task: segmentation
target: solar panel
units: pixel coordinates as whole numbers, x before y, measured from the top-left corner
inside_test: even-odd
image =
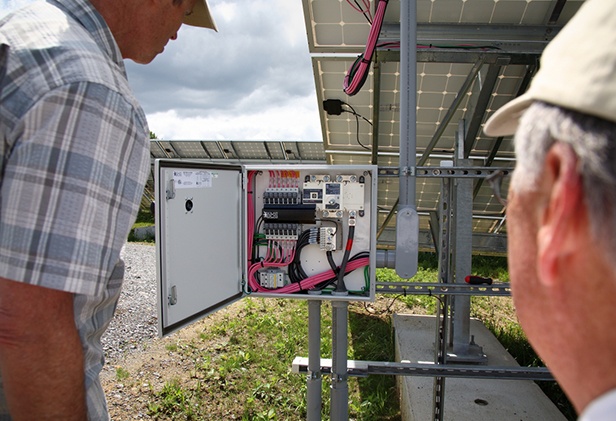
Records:
[[[205,160],[212,162],[223,161],[233,161],[237,163],[273,163],[278,162],[282,163],[297,162],[322,163],[326,160],[323,145],[319,142],[271,141],[250,141],[228,140],[221,141],[209,140],[167,140],[151,139],[151,159],[166,158],[171,158]]]
[[[442,161],[453,161],[458,133],[462,129],[465,140],[465,155],[476,167],[514,167],[512,138],[497,139],[484,136],[480,128],[493,112],[525,90],[536,70],[541,52],[547,43],[582,5],[582,0],[417,0],[417,65],[416,152],[419,166],[439,166]],[[383,45],[377,50],[364,86],[358,94],[350,97],[343,92],[343,80],[358,55],[364,51],[370,29],[366,14],[358,12],[356,5],[361,3],[342,0],[302,0],[318,100],[341,100],[343,112],[339,115],[331,115],[321,109],[323,141],[328,164],[354,164],[375,163],[382,167],[398,167],[400,144],[400,102],[400,56],[397,44],[400,40],[400,0],[389,0],[379,40]],[[473,208],[473,231],[479,234],[506,234],[504,208],[494,197],[491,188],[477,178],[475,185]],[[422,230],[428,230],[430,212],[436,211],[441,192],[440,180],[435,178],[417,178],[416,203]],[[383,222],[389,218],[389,226],[395,226],[395,215],[390,215],[398,200],[398,181],[394,176],[380,183],[378,204]],[[370,10],[375,10],[376,1],[372,0]]]

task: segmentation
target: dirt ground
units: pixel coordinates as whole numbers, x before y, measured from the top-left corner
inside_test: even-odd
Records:
[[[129,353],[122,359],[117,361],[108,361],[101,375],[101,382],[106,395],[109,412],[113,421],[124,421],[146,419],[154,419],[148,415],[148,407],[152,394],[161,391],[166,382],[176,378],[183,386],[197,380],[193,377],[194,362],[180,353],[172,351],[178,343],[190,342],[192,338],[198,337],[206,325],[215,323],[227,314],[231,314],[235,311],[238,304],[228,307],[165,338],[156,338],[143,343],[140,348]],[[126,373],[127,377],[123,378],[122,373]]]

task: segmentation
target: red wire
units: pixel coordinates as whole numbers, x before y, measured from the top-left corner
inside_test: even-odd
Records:
[[[255,274],[257,270],[263,267],[277,267],[286,266],[288,263],[274,263],[260,262],[252,265],[249,270],[248,277],[249,286],[253,292],[262,292],[286,294],[299,292],[303,290],[310,290],[320,283],[332,278],[336,276],[336,275],[331,269],[316,275],[307,278],[298,283],[292,283],[281,288],[273,289],[264,288],[259,285],[255,278]],[[348,262],[347,267],[345,272],[347,273],[362,267],[369,266],[369,258],[365,257]]]
[[[369,19],[372,20],[372,17],[370,9],[370,5],[368,0],[362,0],[363,6],[364,4],[365,9],[362,9],[358,7],[351,2],[351,0],[346,0],[346,1],[352,8],[358,12],[363,14],[367,14]]]
[[[343,83],[344,92],[348,95],[355,95],[361,88],[366,75],[369,70],[372,58],[381,29],[388,0],[379,0],[375,17],[372,24],[363,56],[358,68],[354,73],[349,69]]]

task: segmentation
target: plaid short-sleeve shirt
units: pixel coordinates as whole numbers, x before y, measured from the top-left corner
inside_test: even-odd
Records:
[[[123,269],[120,252],[137,212],[149,166],[149,136],[145,115],[130,90],[121,54],[106,23],[87,0],[49,0],[34,3],[5,17],[0,23],[0,43],[8,45],[9,51],[0,95],[0,276],[17,281],[75,293],[75,320],[84,346],[87,395],[90,420],[104,420],[108,418],[105,400],[98,378],[103,362],[103,351],[99,340],[113,314],[121,288]],[[9,419],[0,392],[0,419]]]

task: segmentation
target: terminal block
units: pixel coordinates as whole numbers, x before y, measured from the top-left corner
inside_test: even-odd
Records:
[[[265,288],[272,289],[280,288],[288,284],[288,280],[284,271],[280,269],[267,269],[259,272],[259,281],[261,286]]]
[[[326,251],[333,251],[337,250],[337,232],[336,228],[332,227],[321,227],[319,237],[320,241],[319,242],[320,249]]]

